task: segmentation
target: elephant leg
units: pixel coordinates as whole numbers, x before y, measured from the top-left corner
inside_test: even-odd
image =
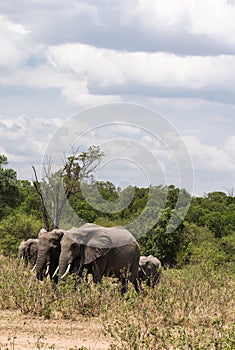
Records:
[[[128,280],[126,277],[127,276],[122,276],[120,279],[121,284],[121,288],[120,291],[123,296],[124,292],[125,294],[127,290]]]
[[[139,293],[141,290],[141,284],[139,280],[137,279],[136,279],[132,282],[137,293]]]
[[[159,283],[160,281],[160,273],[158,273],[154,276],[153,281],[153,287]]]
[[[128,284],[128,278],[126,276],[122,276],[121,281],[120,279],[121,283],[121,294],[122,294],[126,293]],[[134,287],[136,292],[139,293],[141,290],[141,285],[138,279],[137,278],[132,280],[131,279],[131,283],[132,283]]]
[[[149,287],[153,286],[152,285],[152,281],[151,277],[148,277],[146,280],[146,285]]]
[[[105,260],[102,256],[102,258],[95,260],[92,264],[91,269],[93,278],[93,282],[96,283],[100,283],[104,274],[105,268]]]
[[[101,274],[98,272],[94,272],[92,273],[93,277],[93,282],[96,284],[101,282],[102,278]]]
[[[135,264],[130,267],[129,274],[128,274],[130,282],[132,283],[137,293],[141,291],[141,284],[139,278],[138,264]]]
[[[52,281],[52,290],[53,294],[56,299],[58,298],[58,291],[57,284]]]

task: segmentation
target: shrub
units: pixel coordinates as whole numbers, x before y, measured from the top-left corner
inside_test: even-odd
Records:
[[[36,237],[39,231],[42,226],[41,220],[36,220],[32,215],[28,215],[25,213],[15,211],[10,215],[4,219],[0,222],[0,242],[2,253],[6,255],[15,255],[17,252],[18,246],[21,241],[32,237]]]

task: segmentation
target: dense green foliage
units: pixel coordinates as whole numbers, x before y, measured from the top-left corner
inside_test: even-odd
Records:
[[[7,169],[3,167],[8,164],[7,163],[7,159],[4,155],[0,155],[0,219],[1,219],[7,216],[11,211],[11,209],[16,207],[19,202],[19,191],[16,182],[16,172],[12,169]]]
[[[70,197],[69,202],[74,214],[86,222],[93,222],[104,226],[121,225],[126,225],[139,240],[142,255],[152,254],[158,257],[162,262],[164,266],[177,266],[181,267],[187,264],[197,264],[203,261],[208,262],[214,266],[225,265],[234,273],[235,258],[235,197],[222,192],[213,192],[201,197],[191,197],[184,189],[176,189],[173,185],[167,186],[152,186],[148,188],[128,187],[123,189],[117,188],[110,182],[98,182],[93,184],[83,183],[83,190],[77,190]],[[16,255],[17,247],[21,240],[36,236],[43,224],[43,220],[40,199],[32,183],[28,181],[17,180],[16,173],[13,169],[6,168],[7,158],[1,154],[0,159],[0,248],[5,255]],[[65,208],[66,220],[62,219],[59,226],[68,228],[72,219],[70,209],[67,213]],[[151,230],[147,230],[148,223],[152,223]],[[186,207],[190,201],[190,206]],[[143,235],[138,234],[143,231]],[[96,195],[98,190],[99,196]]]

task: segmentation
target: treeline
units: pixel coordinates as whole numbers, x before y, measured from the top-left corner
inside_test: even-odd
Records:
[[[174,186],[152,186],[148,188],[128,187],[124,189],[116,188],[111,182],[97,182],[91,184],[83,183],[83,190],[77,191],[70,196],[69,201],[74,213],[82,220],[105,226],[126,225],[139,240],[142,255],[153,254],[159,258],[165,266],[176,266],[180,267],[186,264],[209,263],[215,266],[224,266],[232,271],[235,265],[235,198],[232,193],[216,192],[209,193],[202,197],[195,197],[191,198],[185,189],[179,189]],[[5,255],[15,255],[19,244],[22,240],[32,237],[36,237],[38,232],[44,225],[40,198],[33,184],[26,180],[18,180],[15,171],[6,167],[8,158],[0,154],[0,250]],[[60,222],[61,227],[68,228],[72,221],[71,212],[65,206]]]

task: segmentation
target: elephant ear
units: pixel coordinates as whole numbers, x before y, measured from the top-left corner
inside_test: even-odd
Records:
[[[89,241],[89,245],[84,245],[84,252],[83,257],[84,259],[83,264],[88,264],[92,262],[100,257],[105,255],[109,252],[112,247],[112,243],[110,238],[106,235],[99,235],[99,237],[97,238],[93,238],[93,239]]]
[[[26,253],[29,254],[31,247],[32,243],[33,245],[33,240],[28,240],[27,243],[28,243],[25,248]]]
[[[18,258],[23,258],[25,254],[25,251],[27,247],[26,245],[26,241],[22,241],[24,242],[21,242],[18,248]]]

